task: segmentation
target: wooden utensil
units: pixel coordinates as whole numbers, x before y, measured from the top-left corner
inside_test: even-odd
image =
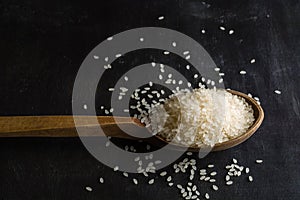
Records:
[[[77,137],[78,135],[75,127],[74,116],[4,116],[0,118],[0,137]],[[99,132],[96,132],[96,128],[100,124],[107,137],[108,136],[119,138],[134,139],[138,139],[140,138],[133,137],[121,131],[119,127],[117,126],[116,121],[129,129],[138,126],[143,126],[137,119],[126,117],[98,116],[97,117],[99,123],[91,124],[85,125],[87,124],[79,125],[77,123],[77,128],[85,128],[93,131],[88,131],[89,134],[84,136],[101,136]],[[264,113],[262,108],[256,101],[245,94],[231,90],[227,91],[231,93],[242,97],[253,107],[255,120],[253,124],[245,134],[225,142],[216,144],[213,149],[213,151],[218,151],[227,149],[235,146],[243,142],[253,135],[262,123],[264,117]],[[76,116],[77,121],[84,121],[93,118],[93,116]],[[155,138],[163,143],[167,142],[160,136],[156,135]],[[199,148],[188,148],[192,151],[199,151]],[[174,147],[183,147],[180,145],[174,144]]]

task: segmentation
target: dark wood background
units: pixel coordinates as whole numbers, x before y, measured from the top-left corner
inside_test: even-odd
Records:
[[[300,48],[300,2],[296,0],[282,1],[276,0],[230,1],[212,0],[207,1],[195,0],[117,0],[103,1],[55,0],[51,1],[21,0],[1,0],[0,5],[0,95],[0,114],[4,116],[11,115],[72,115],[71,102],[73,85],[77,71],[85,57],[92,49],[107,37],[132,28],[151,26],[167,27],[184,33],[198,41],[210,54],[216,63],[225,73],[225,85],[230,88],[255,95],[259,97],[266,114],[264,123],[255,135],[245,143],[229,150],[211,154],[198,162],[200,167],[213,162],[220,173],[219,179],[220,191],[212,192],[208,185],[199,183],[202,193],[209,191],[212,199],[234,199],[239,200],[266,199],[270,200],[281,199],[295,200],[300,198],[300,187],[299,112]],[[164,179],[158,178],[153,186],[149,186],[141,176],[139,186],[133,185],[132,181],[113,171],[96,160],[88,153],[78,138],[43,139],[37,138],[28,139],[22,138],[0,138],[0,199],[10,200],[19,199],[143,199],[180,199],[178,191],[175,187],[168,187]],[[230,187],[224,186],[224,167],[233,157],[237,158],[243,165],[250,166],[254,181],[250,185],[245,176],[239,179]],[[228,28],[233,28],[236,32],[231,36],[217,28],[222,24]],[[105,184],[101,185],[97,182],[100,176],[105,177]],[[265,162],[261,165],[255,164],[256,158],[262,158]],[[87,185],[93,186],[93,192],[88,192],[83,188]],[[238,73],[242,69],[246,69],[248,75],[242,76]],[[178,176],[175,183],[182,182],[186,177]],[[165,15],[165,21],[156,20],[159,15]],[[274,94],[275,88],[282,91],[281,95]],[[250,58],[255,58],[257,63],[249,64]],[[129,141],[118,141],[124,145],[133,143]],[[206,30],[205,34],[200,33],[202,28]]]

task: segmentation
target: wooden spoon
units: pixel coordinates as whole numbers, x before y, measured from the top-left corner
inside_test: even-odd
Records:
[[[0,117],[0,137],[77,137],[78,135],[75,127],[74,116],[10,116],[6,117]],[[107,137],[108,136],[119,138],[132,139],[141,139],[129,135],[121,131],[119,127],[117,126],[116,121],[123,126],[126,126],[126,131],[137,126],[143,126],[137,119],[126,117],[98,116],[97,117],[99,123],[85,125],[77,125],[77,128],[83,128],[95,131],[88,131],[86,135],[80,135],[83,136],[101,136],[102,133],[96,132],[97,128],[100,124]],[[242,97],[253,107],[255,120],[253,124],[245,134],[225,142],[216,144],[213,149],[213,151],[218,151],[227,149],[235,146],[243,142],[253,135],[262,123],[264,116],[263,110],[258,103],[247,95],[233,90],[227,90],[231,93]],[[84,121],[95,117],[93,116],[76,116],[76,119]],[[155,135],[156,140],[166,144],[166,141],[161,136]],[[190,147],[189,150],[194,151],[199,151],[199,148]],[[174,147],[182,147],[182,146],[174,143]]]

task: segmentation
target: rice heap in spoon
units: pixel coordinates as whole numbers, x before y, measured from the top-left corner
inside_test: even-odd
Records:
[[[153,134],[157,134],[162,137],[168,142],[172,142],[186,146],[199,147],[206,145],[213,146],[217,143],[221,143],[228,140],[244,134],[253,123],[254,121],[253,109],[244,99],[236,95],[233,95],[225,90],[217,89],[196,89],[191,92],[189,91],[180,91],[173,95],[162,104],[158,104],[150,108],[148,118],[150,122],[150,128]]]

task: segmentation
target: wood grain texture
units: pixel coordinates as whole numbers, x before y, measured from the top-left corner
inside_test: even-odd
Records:
[[[77,128],[82,130],[86,130],[87,135],[82,135],[80,136],[104,136],[103,133],[107,133],[106,137],[107,136],[122,138],[132,139],[133,138],[126,134],[121,131],[116,124],[115,120],[120,124],[128,126],[127,128],[139,125],[131,118],[125,117],[97,116],[98,123],[90,123],[94,117],[90,116],[12,116],[10,117],[0,117],[0,137],[78,137],[77,131],[75,127],[74,118],[78,121]],[[97,128],[100,125],[103,130],[103,132],[99,132]],[[86,132],[82,131],[83,134]]]

